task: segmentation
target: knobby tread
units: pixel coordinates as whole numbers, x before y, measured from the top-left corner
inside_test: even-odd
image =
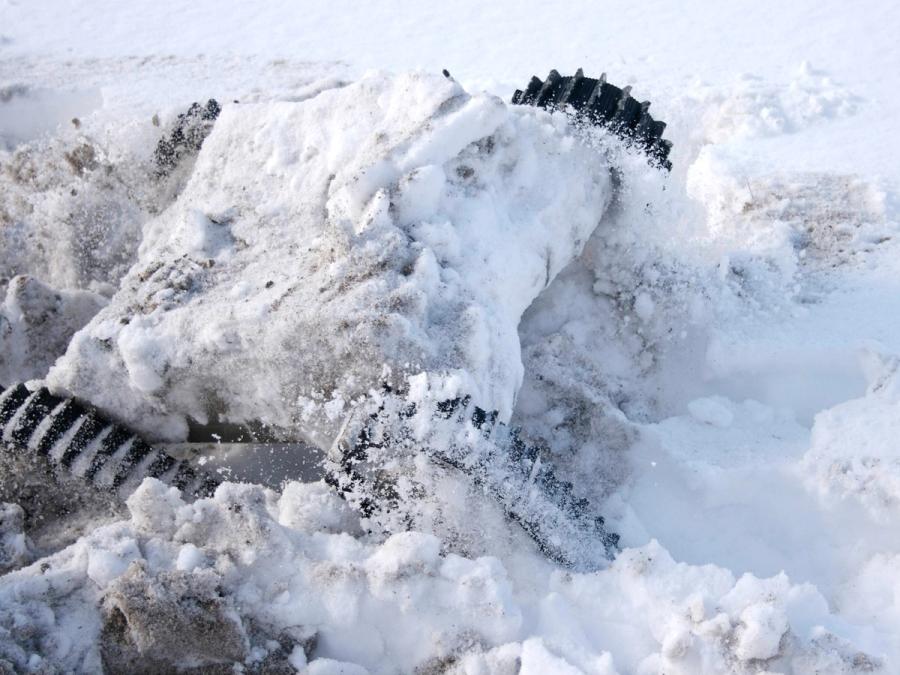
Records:
[[[19,409],[23,403],[27,400],[31,393],[24,384],[19,384],[14,387],[5,390],[0,401],[0,426],[5,427]]]
[[[32,394],[24,404],[21,411],[16,417],[10,435],[12,441],[21,445],[27,444],[36,429],[44,419],[48,417],[53,409],[63,401],[53,396],[46,388],[42,388]]]
[[[161,138],[158,142],[154,155],[156,163],[156,173],[159,178],[169,174],[186,156],[197,155],[205,139],[211,131],[213,126],[221,111],[221,105],[214,99],[209,99],[205,105],[195,102],[190,106],[186,112],[179,114],[169,134]]]
[[[83,405],[74,399],[65,399],[52,395],[45,387],[32,392],[22,383],[0,390],[0,437],[13,447],[45,458],[52,464],[71,473],[74,466],[88,464],[80,478],[97,487],[118,490],[132,478],[156,477],[162,480],[170,473],[174,474],[170,482],[190,496],[210,496],[220,482],[216,477],[195,469],[186,462],[177,460],[161,449],[156,449],[123,427],[107,419],[96,409]],[[152,453],[157,453],[140,474],[136,473]],[[111,474],[112,478],[100,484],[101,476]],[[85,463],[75,463],[84,455]]]
[[[102,441],[100,447],[92,459],[91,463],[84,474],[84,478],[92,483],[95,478],[100,472],[111,457],[116,454],[119,449],[132,438],[132,434],[123,428],[115,425]]]
[[[162,452],[158,452],[156,457],[150,465],[148,466],[146,474],[151,477],[160,478],[166,474],[177,462],[172,456]]]
[[[120,462],[118,467],[115,472],[112,484],[114,488],[120,487],[132,474],[133,469],[152,451],[151,446],[139,438],[136,437]]]
[[[84,409],[76,402],[72,400],[67,400],[52,413],[52,421],[36,445],[35,452],[40,455],[47,455],[55,444],[63,437],[85,413]]]
[[[220,483],[219,479],[153,447],[123,427],[108,420],[98,411],[71,399],[63,399],[53,395],[44,387],[33,392],[20,384],[0,391],[0,435],[15,447],[41,455],[61,469],[71,472],[78,458],[93,449],[81,478],[97,487],[111,487],[115,492],[133,478],[154,477],[165,480],[190,496],[203,497],[212,495]],[[574,523],[574,531],[601,542],[609,558],[617,548],[618,536],[605,530],[603,519],[592,515],[588,501],[574,497],[572,484],[558,479],[545,460],[543,449],[523,442],[517,432],[498,421],[498,413],[473,406],[469,398],[457,398],[439,402],[436,412],[437,417],[471,425],[494,443],[497,451],[473,464],[455,450],[427,449],[429,455],[438,463],[462,472],[500,503],[507,517],[521,526],[547,556],[563,564],[574,564],[568,553],[552,543],[558,536],[553,524]],[[356,504],[365,516],[398,507],[398,497],[390,484],[364,485],[368,477],[356,468],[367,461],[370,449],[392,442],[383,429],[377,434],[376,425],[390,422],[375,412],[354,441],[346,447],[338,468],[345,478],[329,475],[328,482],[347,495],[363,488],[367,495]],[[543,502],[558,512],[548,520],[531,508],[534,500],[529,494],[535,486],[539,489]],[[507,467],[506,479],[499,483],[491,476],[488,465],[496,461]],[[401,421],[415,414],[415,405],[400,410]],[[102,475],[111,476],[100,483]]]
[[[512,104],[535,106],[549,110],[560,110],[569,112],[577,121],[606,128],[629,144],[633,144],[642,150],[653,165],[670,171],[672,165],[668,158],[672,145],[670,141],[662,138],[666,124],[653,118],[648,112],[649,102],[641,102],[631,96],[630,87],[620,88],[607,83],[605,73],[598,79],[585,77],[579,68],[574,76],[562,76],[555,70],[551,70],[545,81],[534,76],[524,90],[516,90],[512,98]]]
[[[192,466],[187,461],[181,461],[171,480],[171,483],[180,490],[185,490],[190,485],[196,481],[197,475]]]
[[[66,448],[60,458],[60,465],[64,467],[69,468],[77,457],[89,446],[91,442],[97,438],[102,431],[108,427],[108,423],[100,418],[94,411],[90,411],[84,417],[81,425],[68,443]]]
[[[427,448],[426,452],[435,462],[464,474],[500,504],[507,518],[519,524],[549,558],[565,566],[583,567],[597,563],[577,558],[581,552],[565,550],[553,542],[561,535],[556,526],[567,527],[569,534],[598,542],[604,556],[611,560],[618,550],[618,535],[608,530],[602,517],[595,514],[588,500],[575,496],[573,484],[558,479],[547,461],[547,449],[525,443],[517,431],[498,421],[499,413],[472,405],[468,396],[438,402],[435,416],[448,420],[454,417],[457,424],[471,424],[496,449],[490,455],[473,462],[464,448]],[[397,420],[382,409],[369,416],[356,438],[342,446],[342,454],[335,467],[336,473],[326,476],[326,481],[345,496],[354,496],[354,506],[366,517],[395,508],[398,500],[390,485],[374,484],[369,476],[357,468],[367,461],[375,448],[382,449],[399,440],[390,436],[392,426]],[[401,425],[399,436],[403,437],[402,421],[416,414],[415,405],[406,405],[399,413]],[[501,464],[504,468],[500,481],[492,472],[491,464]],[[532,490],[538,487],[540,497],[536,500]],[[546,508],[534,507],[535,501],[540,501]],[[576,548],[582,542],[573,542]]]

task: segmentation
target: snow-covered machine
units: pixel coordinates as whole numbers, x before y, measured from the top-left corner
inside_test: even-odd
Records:
[[[389,531],[420,525],[423,495],[446,488],[448,476],[464,476],[469,489],[488,496],[554,560],[578,568],[594,568],[614,554],[617,538],[572,484],[557,478],[541,448],[524,440],[508,423],[522,377],[516,330],[521,315],[542,289],[574,258],[603,217],[615,191],[608,155],[585,137],[585,129],[603,129],[602,136],[640,151],[659,169],[670,169],[664,125],[625,90],[581,73],[535,78],[506,105],[492,96],[470,96],[451,78],[370,78],[303,103],[270,106],[194,104],[161,139],[155,154],[157,176],[166,176],[186,160],[197,163],[176,202],[146,227],[137,260],[110,301],[75,337],[39,388],[8,382],[0,397],[0,430],[9,452],[27,454],[51,469],[80,477],[97,488],[124,494],[149,475],[198,497],[210,494],[222,478],[194,462],[183,441],[217,438],[225,427],[243,429],[247,438],[318,453],[325,477],[372,527]],[[541,178],[544,171],[557,172],[566,183],[564,194]],[[521,109],[519,104],[567,113],[553,116]],[[454,520],[442,506],[429,522]],[[344,107],[348,114],[330,118],[327,111]]]

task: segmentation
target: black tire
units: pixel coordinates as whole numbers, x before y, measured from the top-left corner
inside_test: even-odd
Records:
[[[577,121],[607,128],[628,143],[636,146],[646,153],[652,165],[671,170],[671,162],[667,159],[673,143],[661,137],[667,125],[653,118],[648,112],[649,102],[641,102],[630,96],[631,87],[619,88],[606,82],[605,72],[599,79],[585,77],[579,68],[574,76],[562,76],[552,69],[544,82],[534,75],[525,90],[517,90],[512,97],[512,104],[536,106],[550,110],[561,110],[569,112]]]
[[[154,477],[177,487],[188,497],[210,496],[220,482],[217,477],[195,470],[186,460],[177,460],[161,449],[154,448],[125,428],[107,419],[96,409],[86,406],[74,399],[54,396],[45,387],[32,392],[22,383],[0,390],[0,437],[5,445],[14,452],[29,452],[44,458],[57,469],[77,476],[95,487],[127,496],[126,488],[145,477]]]

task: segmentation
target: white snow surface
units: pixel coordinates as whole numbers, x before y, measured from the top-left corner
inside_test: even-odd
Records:
[[[226,105],[175,204],[145,226],[137,261],[108,306],[78,336],[47,378],[52,385],[91,401],[152,436],[180,440],[187,434],[186,415],[204,424],[212,417],[238,423],[258,420],[284,429],[297,417],[300,399],[352,400],[385,383],[399,389],[411,374],[428,371],[458,381],[449,395],[467,395],[508,420],[523,376],[517,326],[529,304],[579,252],[604,213],[613,193],[607,159],[586,144],[574,142],[564,119],[513,107],[490,95],[468,96],[459,85],[440,74],[396,76],[372,75],[308,101]]]
[[[284,293],[298,274],[340,276],[319,254],[367,241],[382,251],[406,227],[429,246],[412,251],[398,236],[397,251],[417,262],[412,275],[376,276],[391,293],[447,282],[497,332],[469,351],[450,354],[424,308],[406,304],[410,341],[427,365],[453,373],[549,449],[558,468],[622,536],[623,551],[607,568],[581,575],[551,565],[520,536],[472,555],[428,531],[370,535],[323,484],[290,482],[279,492],[228,483],[212,498],[186,505],[177,493],[148,478],[128,500],[129,517],[84,534],[71,546],[0,577],[0,657],[21,672],[97,672],[104,606],[129,578],[175,574],[191,583],[220,585],[250,668],[273,650],[272,635],[316,633],[315,648],[293,647],[289,661],[298,672],[617,673],[900,673],[900,447],[897,439],[900,312],[898,116],[900,112],[900,10],[895,3],[782,2],[508,3],[273,3],[224,11],[220,2],[22,3],[0,2],[0,275],[9,280],[2,312],[3,382],[48,376],[163,438],[184,435],[183,416],[223,415],[287,425],[302,409],[364,390],[396,349],[373,336],[377,358],[344,352],[348,369],[316,378],[329,384],[318,393],[294,379],[315,357],[299,352],[293,364],[232,359],[247,343],[277,351],[319,297],[299,295],[291,311],[272,319],[268,294]],[[621,168],[620,192],[595,230],[609,187],[596,170],[610,161],[567,133],[563,118],[501,105],[531,74],[579,66],[650,99],[674,144],[672,173],[664,177],[628,153],[611,157]],[[146,182],[158,129],[191,102],[214,95],[226,108],[194,165],[167,183]],[[0,549],[16,565],[31,556],[16,507],[1,507]],[[140,297],[140,275],[158,262],[174,281],[169,296]],[[248,396],[186,364],[206,358],[241,382],[267,385]],[[67,326],[44,345],[28,335],[47,307]],[[353,119],[367,114],[384,127],[385,140],[353,136]],[[486,293],[484,281],[497,268],[511,284],[499,298]],[[425,249],[440,252],[462,272],[449,283]],[[201,278],[206,295],[179,298],[178,282]],[[485,182],[464,189],[456,169],[464,160]],[[494,134],[501,162],[480,155],[477,141]],[[99,309],[51,371],[63,342]],[[537,189],[538,210],[520,209],[526,188]],[[396,196],[396,209],[379,210],[379,188]],[[265,273],[253,267],[264,248],[273,258]],[[98,358],[96,339],[109,339],[115,349]],[[492,260],[501,233],[507,257]],[[460,84],[436,75],[445,65]],[[530,233],[510,238],[504,226]]]

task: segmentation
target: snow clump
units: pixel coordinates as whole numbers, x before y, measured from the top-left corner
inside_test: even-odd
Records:
[[[300,421],[301,404],[314,406],[327,428],[330,418],[320,406],[329,401],[349,402],[384,385],[403,391],[408,375],[424,372],[444,374],[481,406],[509,418],[523,375],[517,326],[526,307],[582,249],[611,199],[610,174],[605,156],[572,137],[565,116],[509,106],[491,95],[469,95],[453,80],[413,73],[399,76],[371,75],[347,87],[326,91],[308,101],[226,106],[201,151],[187,185],[173,206],[145,226],[138,259],[111,301],[75,339],[47,378],[51,385],[92,401],[154,438],[181,439],[187,434],[187,421],[260,422],[286,429]],[[300,430],[323,446],[336,430],[306,427]]]
[[[86,673],[129,664],[161,668],[240,665],[248,673],[288,664],[302,672],[593,673],[688,674],[790,672],[798,674],[867,672],[878,664],[840,635],[845,629],[830,613],[825,599],[810,584],[792,584],[784,573],[764,580],[749,574],[737,579],[724,568],[679,564],[656,542],[624,551],[609,568],[592,574],[576,574],[528,559],[466,558],[441,551],[440,541],[428,533],[399,533],[380,543],[321,528],[324,523],[289,518],[296,491],[316,490],[313,486],[289,486],[282,496],[258,486],[224,484],[213,497],[187,505],[172,488],[148,478],[129,499],[130,519],[96,530],[58,553],[6,577],[0,589],[0,657],[15,668],[38,669],[42,663]],[[334,503],[322,512],[343,508],[335,495],[320,494]]]

